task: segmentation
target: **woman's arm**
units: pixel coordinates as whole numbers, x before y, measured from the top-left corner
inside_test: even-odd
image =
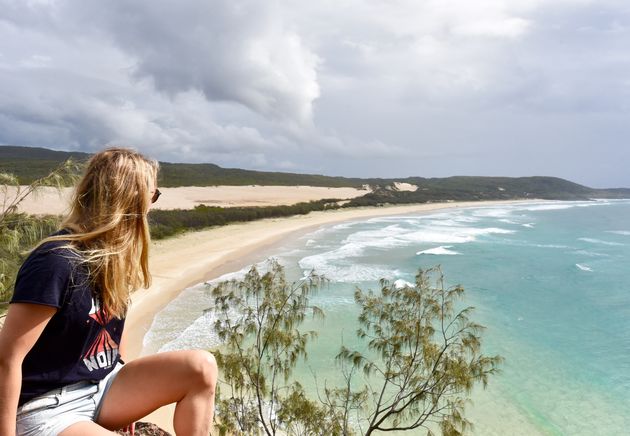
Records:
[[[15,435],[16,414],[22,379],[21,366],[25,356],[38,339],[48,322],[57,311],[55,307],[34,304],[12,303],[9,307],[5,322],[0,332],[0,435]]]

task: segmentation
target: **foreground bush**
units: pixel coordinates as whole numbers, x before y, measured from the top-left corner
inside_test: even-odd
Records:
[[[253,267],[243,280],[220,283],[211,290],[216,305],[211,309],[217,317],[215,329],[224,345],[214,352],[221,369],[221,381],[217,401],[217,417],[222,434],[350,435],[424,428],[429,432],[440,431],[445,435],[461,435],[471,426],[464,416],[464,404],[476,384],[486,385],[490,376],[496,372],[501,360],[500,356],[485,356],[481,351],[481,334],[484,328],[468,319],[473,308],[456,309],[456,301],[462,298],[464,290],[461,286],[446,289],[440,268],[418,271],[415,284],[397,288],[382,279],[379,293],[356,291],[355,300],[360,308],[357,334],[367,353],[342,347],[336,359],[346,381],[343,386],[328,388],[318,394],[318,400],[311,399],[293,377],[293,370],[300,358],[307,359],[307,344],[318,335],[313,331],[303,332],[300,327],[306,316],[323,316],[321,310],[310,303],[310,298],[322,282],[322,277],[312,274],[296,284],[287,283],[282,266],[271,260],[268,272],[262,275]]]
[[[36,193],[42,186],[51,186],[59,188],[74,184],[81,167],[69,160],[45,176],[26,186],[21,186],[17,177],[7,173],[0,173],[0,314],[6,309],[6,303],[12,295],[15,278],[18,269],[24,259],[25,252],[30,249],[39,241],[59,228],[60,217],[54,216],[37,217],[18,212],[18,207],[25,198]]]

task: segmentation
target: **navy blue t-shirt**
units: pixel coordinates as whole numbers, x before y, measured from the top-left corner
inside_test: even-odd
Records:
[[[110,373],[120,359],[118,349],[125,321],[110,316],[102,309],[89,281],[86,266],[80,262],[80,255],[69,249],[62,247],[66,242],[48,242],[35,249],[28,257],[19,270],[11,303],[29,303],[45,305],[58,308],[38,339],[23,361],[22,368],[22,383],[19,401],[20,405],[39,395],[75,382],[87,380],[100,380]]]

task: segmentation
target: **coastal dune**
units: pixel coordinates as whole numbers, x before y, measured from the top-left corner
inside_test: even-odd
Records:
[[[340,188],[332,187],[298,186],[251,186],[244,186],[174,187],[159,187],[162,195],[152,208],[164,210],[181,209],[191,209],[203,203],[208,206],[231,207],[260,206],[288,205],[324,199],[332,199],[347,200],[367,194],[368,190],[345,187]],[[19,211],[31,214],[67,214],[73,188],[64,188],[60,190],[50,187],[44,187],[27,197],[20,205]],[[12,198],[15,194],[15,188],[8,187],[7,198]]]

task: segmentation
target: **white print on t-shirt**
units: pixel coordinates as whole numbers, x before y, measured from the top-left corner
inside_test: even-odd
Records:
[[[92,297],[92,307],[89,313],[91,320],[87,320],[88,323],[95,322],[100,326],[100,330],[92,343],[82,358],[87,369],[91,372],[98,369],[106,369],[111,367],[117,360],[119,352],[118,348],[119,346],[112,338],[110,334],[107,330],[107,326],[112,318],[105,310],[101,309],[99,300]]]

